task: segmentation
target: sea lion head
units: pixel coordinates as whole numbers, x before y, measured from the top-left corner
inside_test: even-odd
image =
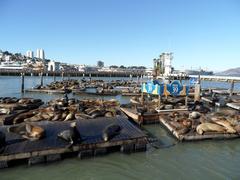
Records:
[[[201,115],[199,112],[195,111],[193,111],[193,112],[189,114],[189,118],[194,119],[198,119]]]
[[[71,122],[70,125],[70,127],[73,127],[71,128],[76,127],[76,122]]]

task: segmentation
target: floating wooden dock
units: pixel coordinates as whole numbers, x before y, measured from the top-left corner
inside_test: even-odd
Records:
[[[120,107],[121,111],[138,124],[140,125],[143,124],[148,124],[159,123],[159,117],[165,114],[169,114],[168,113],[176,111],[187,112],[187,110],[185,109],[176,109],[166,110],[162,110],[162,112],[150,113],[146,113],[142,114],[136,111],[135,109],[131,108],[126,108]]]
[[[228,139],[239,138],[240,136],[239,134],[232,134],[224,133],[210,132],[206,132],[202,135],[200,135],[195,132],[191,132],[191,131],[188,133],[183,135],[178,133],[177,131],[172,128],[172,127],[164,117],[160,117],[159,120],[162,125],[168,130],[170,134],[178,140],[181,141],[195,141],[211,139],[216,139],[214,140],[223,139]]]
[[[128,92],[130,93],[124,92],[120,94],[123,96],[141,96],[141,93],[134,93]]]
[[[77,95],[79,94],[82,95],[90,95],[105,96],[115,96],[120,94],[120,92],[113,92],[115,93],[110,92],[106,92],[100,93],[94,92],[80,91],[74,91],[76,92],[72,92]]]
[[[61,159],[66,154],[73,153],[77,156],[81,158],[97,155],[103,154],[107,153],[110,149],[114,148],[120,150],[121,152],[128,153],[139,151],[145,151],[147,143],[147,137],[139,128],[135,126],[124,117],[119,117],[117,118],[101,118],[91,119],[77,120],[77,128],[81,135],[82,141],[69,148],[68,149],[69,143],[57,137],[58,133],[69,128],[71,122],[58,122],[44,121],[35,123],[45,129],[45,138],[35,141],[24,140],[22,137],[13,133],[7,133],[7,126],[0,127],[0,131],[5,132],[6,136],[7,145],[0,155],[0,168],[8,167],[13,162],[17,160],[27,160],[29,165],[45,162],[49,162]],[[104,128],[112,123],[120,125],[122,129],[120,133],[107,142],[103,141],[101,137]]]
[[[226,106],[227,106],[234,109],[239,110],[240,110],[240,102],[236,103],[227,103]]]
[[[61,89],[56,90],[46,89],[26,89],[25,92],[30,92],[45,93],[51,94],[56,93],[63,94],[67,91],[63,90],[59,90]],[[70,91],[69,89],[68,91]]]

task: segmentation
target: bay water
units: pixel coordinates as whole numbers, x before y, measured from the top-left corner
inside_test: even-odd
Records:
[[[29,167],[25,163],[5,169],[0,170],[0,180],[8,179],[25,180],[45,180],[49,179],[54,180],[73,180],[83,179],[95,180],[99,179],[106,180],[113,180],[117,179],[121,180],[130,179],[142,180],[173,179],[240,179],[240,139],[228,140],[210,140],[195,142],[185,142],[181,143],[176,141],[159,123],[152,125],[147,125],[143,126],[144,131],[150,133],[158,138],[157,146],[153,146],[149,145],[147,152],[133,153],[128,155],[117,152],[98,157],[81,160],[77,158],[73,158],[65,159],[61,161],[48,164],[41,164]],[[39,93],[26,93],[22,94],[20,91],[21,85],[21,78],[14,76],[0,76],[0,97],[27,97],[40,98],[46,102],[52,99],[62,97],[63,95]],[[202,87],[211,87],[230,88],[230,83],[214,82],[202,81]],[[31,88],[40,83],[40,77],[25,77],[25,88]],[[130,102],[128,98],[119,96],[113,97],[103,97],[106,99],[114,98],[118,99],[121,103],[125,103]],[[99,98],[99,96],[94,96],[70,95],[76,98]],[[53,81],[53,77],[44,77],[44,85]],[[105,80],[124,79],[122,78],[115,78],[101,78]],[[235,89],[240,91],[240,84],[235,84]],[[78,77],[72,77],[70,78],[81,79]],[[58,76],[56,80],[62,80]]]

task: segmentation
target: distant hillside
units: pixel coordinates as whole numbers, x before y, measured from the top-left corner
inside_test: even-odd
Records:
[[[229,69],[225,71],[217,73],[215,73],[215,75],[219,75],[232,76],[240,76],[240,67],[236,68]]]

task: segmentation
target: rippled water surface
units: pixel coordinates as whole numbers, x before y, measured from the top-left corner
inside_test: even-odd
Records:
[[[214,179],[240,179],[240,139],[231,140],[225,141],[221,140],[217,141],[210,141],[179,143],[169,135],[167,131],[158,124],[143,126],[144,130],[158,137],[159,141],[153,146],[149,146],[147,152],[135,153],[127,155],[117,152],[104,156],[81,160],[74,158],[65,159],[61,161],[49,164],[42,164],[29,167],[25,164],[15,166],[11,168],[0,170],[0,180],[7,179],[27,180],[50,179],[52,180],[59,179],[69,180],[74,179],[117,179],[121,180],[126,179],[153,179]],[[28,97],[41,98],[45,101],[54,98],[60,97],[63,95],[58,95],[35,93],[27,93],[23,95],[20,92],[20,77],[6,77],[0,76],[0,96],[12,96],[19,97],[24,96]],[[40,83],[40,77],[26,77],[25,82],[25,87],[30,88]],[[211,86],[228,88],[230,85],[226,83],[218,83],[202,82],[203,87],[207,87]],[[47,83],[53,81],[53,77],[45,77],[44,82]],[[116,97],[123,103],[128,102],[127,98],[122,99],[121,96]],[[237,83],[234,88],[240,89]],[[77,98],[86,98],[81,96],[74,96]],[[92,98],[98,98],[95,96],[88,96]],[[105,97],[109,99],[114,97]]]

